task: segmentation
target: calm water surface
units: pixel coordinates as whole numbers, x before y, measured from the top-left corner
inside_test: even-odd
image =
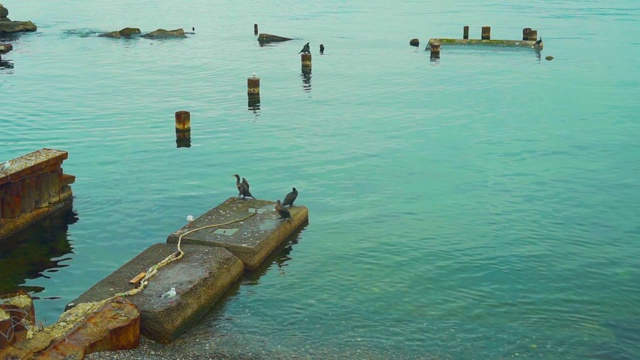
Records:
[[[522,5],[504,1],[453,3],[449,2],[313,1],[64,1],[23,0],[4,2],[13,20],[33,20],[39,31],[4,40],[15,45],[0,66],[0,162],[45,147],[66,150],[65,172],[75,175],[73,211],[22,236],[25,245],[9,247],[0,253],[0,285],[4,291],[20,286],[33,292],[38,318],[52,324],[68,302],[152,244],[165,241],[167,235],[184,225],[187,214],[199,215],[235,194],[233,173],[247,177],[257,198],[280,199],[294,186],[300,190],[299,203],[310,208],[310,224],[260,270],[247,276],[207,318],[172,346],[206,353],[211,348],[276,357],[499,359],[517,357],[555,359],[640,359],[640,122],[640,71],[636,61],[640,55],[640,5],[635,1],[549,1]],[[440,62],[432,62],[424,48],[429,37],[460,37],[465,24],[477,38],[483,25],[491,25],[493,39],[518,39],[524,26],[537,29],[544,41],[544,50],[443,46]],[[96,34],[127,26],[141,27],[142,31],[196,27],[196,33],[181,41],[105,39]],[[176,148],[173,114],[180,109],[191,111],[192,147]],[[246,80],[254,71],[261,79],[261,109],[247,109]],[[260,48],[252,31],[255,22],[263,32],[292,37],[296,40]],[[301,74],[298,50],[310,41],[314,66],[311,76]],[[407,44],[414,36],[422,41],[419,50]],[[327,47],[324,56],[317,53],[320,42]]]

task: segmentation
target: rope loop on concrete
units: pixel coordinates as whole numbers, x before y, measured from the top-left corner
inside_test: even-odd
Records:
[[[181,248],[181,241],[183,236],[205,229],[223,226],[238,222],[243,221],[255,215],[255,212],[245,217],[227,222],[218,224],[214,224],[192,229],[180,235],[177,244],[177,252],[173,253],[158,263],[150,267],[145,276],[140,282],[140,286],[126,292],[119,293],[107,299],[108,300],[118,297],[132,296],[141,292],[148,284],[150,279],[157,273],[159,269],[167,265],[172,262],[180,259],[184,256],[184,252]]]

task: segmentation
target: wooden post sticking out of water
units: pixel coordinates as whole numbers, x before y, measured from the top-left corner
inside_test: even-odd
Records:
[[[259,31],[258,30],[258,24],[254,24],[254,35],[258,35]]]
[[[259,110],[260,106],[260,78],[255,76],[255,72],[252,77],[249,77],[247,81],[248,91],[248,109],[253,111]]]
[[[260,92],[260,78],[255,76],[255,74],[252,75],[254,76],[247,78],[248,94],[250,96],[255,95],[259,96]]]
[[[523,31],[523,35],[522,40],[526,41],[529,40],[529,34],[532,29],[530,28],[524,28]]]
[[[440,57],[440,43],[436,43],[430,43],[430,47],[431,55],[430,54],[431,59],[439,59]]]
[[[533,41],[537,41],[538,39],[537,30],[533,30],[533,29],[529,31],[529,40]]]
[[[302,69],[307,69],[307,70],[311,69],[312,65],[312,58],[311,54],[303,53],[301,56]]]
[[[181,132],[190,131],[190,113],[187,111],[177,111],[175,114],[175,124],[176,132]]]
[[[484,40],[490,40],[491,27],[489,26],[483,26],[482,29],[482,34],[481,39]]]
[[[463,39],[469,39],[469,26],[464,26],[463,31]]]

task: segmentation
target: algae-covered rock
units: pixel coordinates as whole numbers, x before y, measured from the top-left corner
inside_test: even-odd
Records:
[[[36,31],[37,29],[36,25],[29,21],[0,21],[0,33],[29,32]]]
[[[138,28],[127,27],[122,29],[119,32],[120,36],[125,37],[132,37],[130,36],[141,34],[141,30]]]
[[[181,28],[173,30],[158,29],[147,34],[141,35],[142,37],[149,38],[186,38],[185,31]]]
[[[9,12],[8,11],[7,7],[6,9],[1,3],[0,5],[0,21],[4,21],[8,19],[7,17]]]
[[[106,33],[101,34],[98,36],[102,37],[119,38],[123,37],[128,38],[141,33],[140,29],[138,28],[127,27],[118,31],[114,31]]]
[[[101,37],[118,38],[122,37],[121,36],[119,31],[114,31],[106,33],[104,33],[97,36]]]

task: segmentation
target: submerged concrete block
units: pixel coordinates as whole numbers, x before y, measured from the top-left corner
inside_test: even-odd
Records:
[[[141,331],[144,336],[159,342],[167,343],[173,341],[185,328],[208,312],[218,299],[243,273],[243,263],[225,249],[183,244],[184,257],[159,269],[157,274],[151,278],[147,287],[140,293],[126,298],[137,305],[141,313]],[[153,245],[91,288],[66,307],[71,308],[81,303],[96,301],[108,298],[114,294],[129,291],[133,287],[128,281],[158,263],[177,250],[175,244],[162,243]],[[161,296],[171,288],[175,288],[177,295],[169,299]]]
[[[293,220],[280,221],[274,209],[275,203],[271,201],[249,199],[245,200],[233,197],[204,214],[169,236],[166,242],[177,243],[180,236],[194,229],[219,224],[226,224],[218,227],[207,228],[187,234],[182,236],[182,244],[195,244],[211,246],[224,247],[241,260],[247,269],[254,269],[276,248],[290,235],[297,229],[308,223],[308,209],[303,206],[296,206],[289,208]],[[246,217],[247,218],[239,222],[232,222]]]

